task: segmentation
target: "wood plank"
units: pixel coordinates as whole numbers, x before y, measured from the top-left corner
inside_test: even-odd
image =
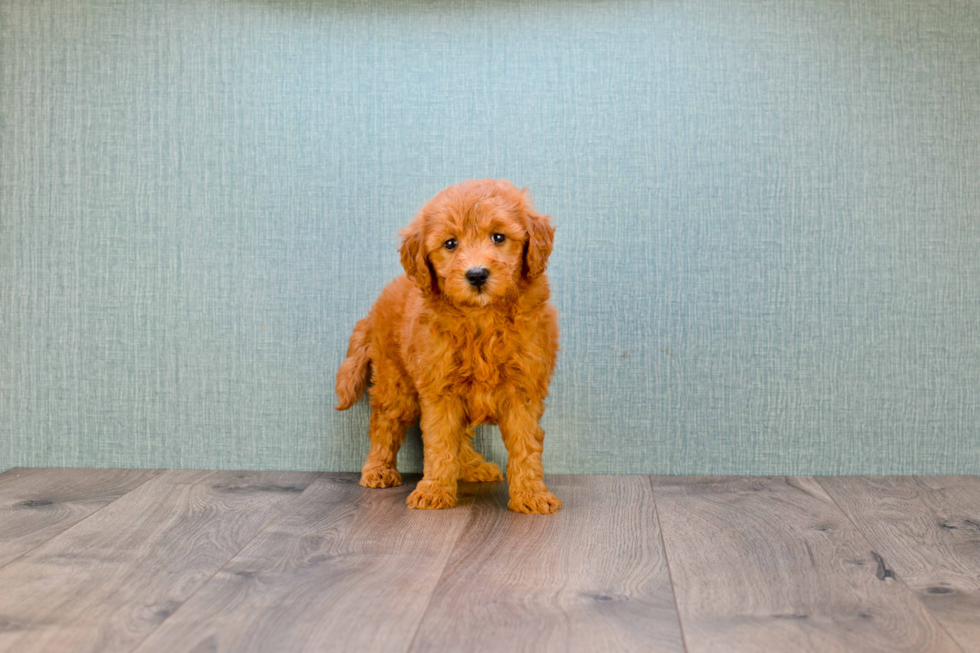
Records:
[[[914,591],[917,597],[949,632],[965,651],[980,652],[980,478],[974,477],[845,477],[818,479],[830,496],[892,567],[899,578]]]
[[[661,651],[684,651],[648,477],[631,476],[561,476],[548,478],[548,486],[564,501],[564,509],[550,516],[516,514],[507,510],[507,487],[501,483],[486,486],[489,501],[481,502],[453,553],[416,636],[412,651]]]
[[[814,479],[805,477],[658,478],[652,479],[687,651],[811,651],[823,653],[834,651],[959,651],[956,643],[902,582],[896,580],[891,561],[871,546]]]
[[[408,510],[405,501],[415,483],[384,490],[360,488],[357,474],[325,474],[298,500],[139,647],[140,652],[206,651],[212,653],[223,651],[406,651],[457,538],[468,523],[476,485],[460,483],[459,506],[448,510]]]
[[[0,567],[62,532],[148,480],[159,472],[152,470],[15,468],[0,474]]]
[[[308,473],[171,471],[160,474],[68,530],[31,551],[0,570],[0,651],[130,651],[251,539],[318,475]]]

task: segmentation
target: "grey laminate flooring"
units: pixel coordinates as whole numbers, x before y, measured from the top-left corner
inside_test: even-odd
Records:
[[[399,488],[371,491],[357,486],[357,475],[324,473],[15,469],[0,474],[0,651],[210,652],[215,651],[734,651],[980,651],[980,477],[708,477],[556,476],[548,482],[565,507],[552,517],[508,512],[505,484],[461,484],[460,506],[448,511],[409,511],[404,502],[416,479]]]

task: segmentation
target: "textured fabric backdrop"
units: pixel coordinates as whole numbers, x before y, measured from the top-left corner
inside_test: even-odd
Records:
[[[350,331],[384,284],[399,273],[396,232],[440,188],[471,177],[503,177],[528,187],[559,228],[550,274],[561,319],[563,351],[544,420],[549,472],[632,473],[980,473],[980,4],[969,0],[708,0],[635,2],[136,0],[2,0],[0,18],[0,469],[18,465],[356,470],[366,452],[367,405],[336,414],[332,382]],[[499,461],[505,453],[495,429],[484,428],[477,445]],[[400,458],[404,470],[421,468],[417,430]]]

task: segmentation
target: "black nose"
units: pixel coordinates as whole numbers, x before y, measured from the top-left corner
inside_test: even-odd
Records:
[[[489,277],[490,273],[486,268],[473,268],[468,270],[465,275],[470,284],[477,288],[481,287],[485,284]]]

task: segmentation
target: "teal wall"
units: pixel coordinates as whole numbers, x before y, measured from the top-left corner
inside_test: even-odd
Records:
[[[502,177],[528,187],[559,228],[551,272],[564,345],[545,420],[548,471],[607,473],[980,473],[980,4],[971,0],[461,1],[1,0],[0,28],[0,466],[92,466],[356,470],[366,450],[367,405],[336,414],[332,383],[351,329],[384,284],[399,272],[396,231],[437,190],[468,177]],[[477,445],[499,460],[504,452],[494,429],[486,428]],[[417,431],[402,456],[403,469],[420,469]]]

